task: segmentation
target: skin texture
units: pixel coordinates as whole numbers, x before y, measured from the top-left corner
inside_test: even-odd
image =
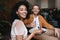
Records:
[[[34,6],[32,10],[32,11],[36,16],[39,12],[40,11],[38,6]]]
[[[22,18],[26,18],[27,12],[27,8],[23,5],[21,5],[18,10],[17,12],[16,10],[16,13],[18,16]]]

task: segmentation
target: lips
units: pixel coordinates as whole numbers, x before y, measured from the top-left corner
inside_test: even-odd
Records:
[[[26,17],[26,14],[23,14],[24,17]]]
[[[25,16],[28,14],[23,14]]]

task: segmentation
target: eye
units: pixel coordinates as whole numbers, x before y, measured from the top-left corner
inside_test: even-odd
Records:
[[[27,11],[26,7],[24,10],[23,8],[18,10],[23,11]]]
[[[20,9],[18,10],[23,11],[25,9]]]

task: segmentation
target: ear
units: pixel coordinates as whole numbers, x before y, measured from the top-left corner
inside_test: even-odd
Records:
[[[17,14],[18,14],[17,10],[16,13]]]
[[[33,9],[32,10],[33,12]]]

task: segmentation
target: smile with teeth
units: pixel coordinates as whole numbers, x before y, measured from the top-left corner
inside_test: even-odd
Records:
[[[25,16],[26,16],[26,14],[22,14]]]

